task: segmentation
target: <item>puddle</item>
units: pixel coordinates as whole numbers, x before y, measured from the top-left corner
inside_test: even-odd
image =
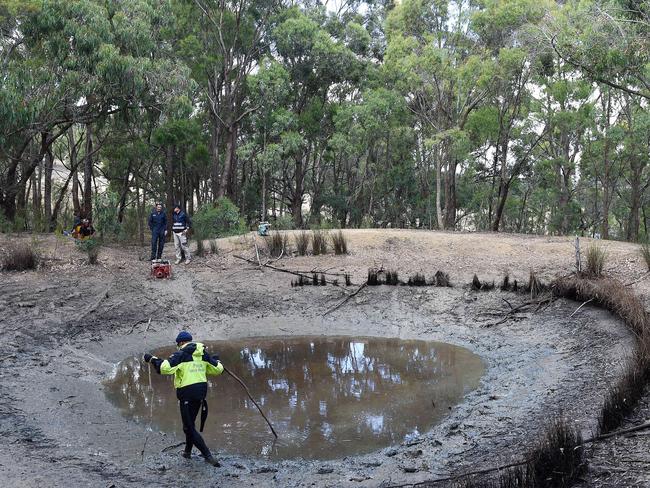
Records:
[[[210,449],[273,459],[331,459],[366,453],[405,441],[427,431],[448,414],[451,407],[460,402],[465,394],[478,386],[485,367],[480,357],[461,347],[435,342],[377,338],[327,337],[276,337],[205,343],[210,352],[219,354],[223,363],[244,381],[273,424],[280,438],[275,442],[264,421],[238,384],[227,375],[211,377],[208,396],[209,415],[203,435]],[[128,358],[119,364],[112,379],[105,384],[106,397],[126,416],[153,429],[176,433],[180,441],[184,437],[171,377],[159,375],[139,358]],[[172,347],[155,351],[159,357],[168,357],[176,348]]]

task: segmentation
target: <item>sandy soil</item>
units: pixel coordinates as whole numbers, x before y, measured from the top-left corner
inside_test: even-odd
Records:
[[[587,305],[569,319],[579,304],[561,300],[519,321],[484,328],[496,318],[485,313],[507,311],[506,298],[514,307],[528,297],[503,292],[475,293],[464,287],[476,272],[482,280],[500,280],[504,274],[525,282],[531,269],[547,279],[573,271],[574,255],[573,238],[390,230],[348,230],[350,256],[286,257],[273,264],[291,270],[349,272],[357,286],[365,280],[368,267],[395,268],[403,279],[417,271],[431,276],[438,268],[450,274],[454,288],[377,287],[365,289],[334,312],[325,314],[358,287],[290,287],[292,276],[245,263],[234,256],[243,255],[256,261],[252,236],[219,240],[220,254],[194,260],[190,266],[176,266],[173,280],[149,280],[146,249],[131,247],[103,248],[99,266],[89,267],[70,241],[47,236],[37,237],[46,262],[37,272],[1,273],[0,337],[6,349],[0,360],[0,430],[3,447],[0,451],[0,479],[8,480],[8,486],[172,486],[184,481],[197,486],[382,486],[419,481],[515,460],[550,416],[562,414],[576,423],[589,436],[602,396],[616,376],[634,343],[624,326],[607,313]],[[165,434],[125,419],[105,398],[101,386],[119,360],[172,342],[182,325],[202,340],[295,334],[362,335],[441,340],[469,348],[484,359],[488,368],[480,386],[431,431],[405,445],[395,445],[372,454],[333,461],[268,461],[218,452],[225,466],[216,470],[195,459],[189,462],[179,457],[179,449],[162,450],[180,441],[182,434]],[[595,446],[585,486],[647,486],[650,476],[642,472],[648,461],[643,437],[618,439]],[[647,300],[650,290],[637,245],[603,241],[608,253],[608,272],[629,283]],[[649,413],[647,401],[629,422],[637,422]],[[0,236],[0,246],[10,240],[32,238]],[[621,458],[636,456],[637,467]]]

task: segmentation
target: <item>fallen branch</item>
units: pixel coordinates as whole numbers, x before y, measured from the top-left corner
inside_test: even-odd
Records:
[[[142,462],[144,460],[144,456],[147,444],[149,437],[149,435],[148,434],[145,438],[145,439],[142,451],[141,452],[141,458]]]
[[[242,386],[246,393],[248,397],[253,403],[256,407],[269,426],[271,431],[277,440],[278,436],[271,423],[266,416],[259,405],[254,399],[251,394],[248,388],[243,381],[236,375],[229,370],[224,366],[223,367],[225,372],[231,376],[234,379]]]
[[[595,299],[593,298],[590,299],[582,303],[569,317],[570,318],[571,318],[587,304],[593,301]]]
[[[585,440],[581,443],[584,444],[604,440],[609,438],[618,436],[647,429],[650,429],[650,421],[635,426],[623,429],[606,434],[602,434]]]
[[[181,446],[185,444],[184,440],[183,442],[180,442],[173,445],[168,446],[162,449],[161,452],[166,452]]]
[[[356,291],[348,296],[338,304],[325,312],[323,315],[324,316],[336,310],[346,303],[352,298],[355,296],[362,290],[367,286],[367,282],[363,284],[356,290]]]
[[[311,276],[307,275],[303,273],[281,268],[279,268],[268,263],[264,263],[262,266],[266,267],[275,271],[281,272],[297,276],[301,276],[307,279],[311,279]],[[233,257],[247,262],[251,264],[257,264],[253,260],[237,255],[233,254]],[[326,282],[332,285],[336,286],[340,286],[339,284],[332,281],[325,280]]]

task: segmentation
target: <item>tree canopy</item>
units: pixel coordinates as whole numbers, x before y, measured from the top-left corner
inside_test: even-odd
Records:
[[[193,214],[229,199],[249,226],[261,220],[274,220],[279,227],[339,226],[344,227],[412,227],[590,235],[638,241],[648,238],[650,163],[650,2],[639,0],[477,0],[352,0],[340,2],[265,0],[0,0],[0,229],[51,231],[78,216],[92,217],[97,203],[113,208],[117,232],[142,238],[147,210],[157,200],[170,208],[179,201]]]

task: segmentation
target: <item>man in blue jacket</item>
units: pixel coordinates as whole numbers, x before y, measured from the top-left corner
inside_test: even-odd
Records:
[[[176,203],[172,214],[173,220],[172,230],[176,256],[176,260],[175,264],[179,264],[181,261],[183,253],[185,257],[185,264],[189,264],[191,260],[191,256],[189,247],[187,234],[191,226],[191,221],[185,212],[181,208],[181,203]]]
[[[154,210],[150,215],[148,221],[148,225],[152,233],[151,250],[151,260],[161,259],[163,251],[165,240],[167,233],[166,226],[167,228],[167,219],[161,203],[157,203]]]

